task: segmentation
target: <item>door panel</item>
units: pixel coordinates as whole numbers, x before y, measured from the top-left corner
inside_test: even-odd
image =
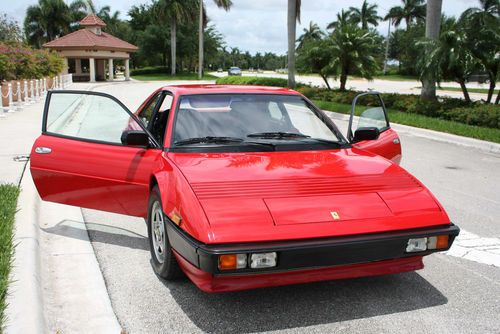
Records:
[[[380,155],[399,164],[401,160],[402,156],[400,141],[398,134],[391,128],[386,109],[380,94],[375,92],[359,94],[353,101],[348,131],[348,138],[355,147]],[[355,137],[355,130],[368,127],[375,128],[380,132],[379,138],[372,140],[357,141]],[[354,117],[356,113],[363,109],[355,125]]]
[[[358,142],[353,144],[354,147],[362,149],[382,156],[399,164],[401,160],[402,156],[400,141],[397,133],[392,129],[390,128],[382,132],[377,140],[363,141]]]
[[[144,127],[120,102],[109,96],[90,92],[49,92],[44,113],[43,133],[34,143],[31,154],[31,174],[42,200],[136,216],[146,216],[150,176],[163,151],[157,148],[135,147],[122,145],[120,137],[126,129],[142,130]],[[152,138],[152,145],[157,145]]]

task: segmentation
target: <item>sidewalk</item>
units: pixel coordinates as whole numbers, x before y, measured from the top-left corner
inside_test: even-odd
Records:
[[[34,141],[41,134],[41,124],[44,102],[43,98],[36,103],[26,106],[20,111],[7,114],[0,119],[0,183],[11,183],[22,186],[18,204],[19,210],[16,215],[14,242],[16,246],[8,291],[5,329],[6,333],[78,332],[99,333],[120,333],[121,329],[112,308],[103,278],[84,224],[80,208],[45,202],[40,200],[30,175],[28,161],[16,162],[13,158],[19,155],[28,156]],[[89,89],[92,85],[78,85],[77,89]]]

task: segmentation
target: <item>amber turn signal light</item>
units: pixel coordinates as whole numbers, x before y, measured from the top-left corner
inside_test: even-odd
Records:
[[[219,256],[218,266],[220,270],[225,270],[242,269],[247,267],[247,255],[245,254],[225,254]]]
[[[437,235],[436,249],[444,249],[448,248],[449,242],[449,236],[447,235],[439,235],[438,237]]]

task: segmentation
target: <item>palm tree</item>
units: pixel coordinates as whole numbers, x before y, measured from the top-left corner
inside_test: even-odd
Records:
[[[301,49],[307,42],[312,41],[317,41],[321,40],[324,35],[319,26],[311,21],[308,29],[306,28],[303,29],[303,34],[296,41],[300,43],[299,44],[297,49]]]
[[[39,0],[37,5],[28,6],[24,23],[24,27],[27,39],[30,44],[39,47],[46,42],[52,40],[69,31],[72,18],[69,8],[63,0]]]
[[[296,23],[299,22],[300,24],[300,18],[301,0],[288,0],[287,20],[288,42],[288,86],[291,88],[295,88],[296,83],[295,80],[295,52],[296,30]]]
[[[437,79],[452,80],[460,84],[464,97],[465,101],[470,102],[470,97],[466,85],[470,77],[479,68],[479,63],[467,45],[466,33],[460,23],[457,23],[454,18],[447,18],[443,20],[442,28],[443,30],[438,41],[427,41],[419,42],[424,49],[428,49],[427,44],[433,44],[431,48],[433,51],[419,59],[418,66],[421,70],[426,70],[430,69],[437,74]]]
[[[204,50],[203,52],[204,44],[204,4],[203,0],[199,0],[199,59],[198,74],[198,78],[201,80],[203,76],[203,62]],[[213,0],[217,7],[226,10],[224,11],[229,11],[232,5],[232,0]]]
[[[170,22],[170,35],[171,41],[170,45],[171,51],[171,74],[173,77],[176,73],[177,35],[177,25],[185,22],[194,19],[195,15],[194,15],[196,3],[194,1],[178,0],[161,0],[154,4],[153,11],[158,20],[164,23]]]
[[[383,19],[377,13],[378,4],[370,4],[365,0],[364,0],[361,7],[362,8],[350,7],[348,12],[350,16],[351,21],[356,24],[361,24],[361,28],[367,30],[369,25],[378,26],[378,21]]]
[[[340,76],[340,90],[345,90],[348,76],[355,73],[367,79],[372,79],[378,68],[374,55],[377,47],[377,43],[374,34],[358,27],[352,24],[347,24],[333,31],[330,37],[329,52],[332,58],[330,65],[332,72]]]
[[[396,6],[391,8],[388,13],[384,18],[384,20],[391,20],[391,23],[398,27],[404,20],[407,27],[415,21],[421,20],[425,18],[426,12],[426,8],[423,0],[402,0],[404,6]]]
[[[349,13],[343,9],[336,15],[337,20],[332,22],[328,24],[327,29],[339,29],[351,23]]]
[[[441,16],[442,0],[428,0],[427,4],[426,13],[426,34],[425,36],[427,40],[436,41],[439,39],[440,28],[441,24]],[[421,99],[426,100],[436,100],[436,74],[432,71],[424,71],[424,74],[421,79],[422,83],[421,95]],[[434,51],[431,43],[430,47],[426,49],[426,54]]]
[[[497,81],[500,75],[500,46],[500,20],[499,16],[500,8],[500,0],[479,0],[480,6],[468,9],[461,16],[460,21],[465,27],[467,33],[469,49],[480,62],[488,75],[490,84],[488,92],[487,102],[490,103],[492,100]],[[496,105],[500,102],[500,92],[495,101]]]

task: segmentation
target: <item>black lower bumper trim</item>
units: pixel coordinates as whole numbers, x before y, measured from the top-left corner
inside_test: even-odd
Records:
[[[219,245],[205,245],[195,240],[171,222],[167,225],[168,238],[172,246],[178,253],[195,266],[206,272],[217,274],[253,273],[271,271],[285,271],[293,269],[303,269],[316,267],[342,265],[386,260],[412,256],[420,256],[450,249],[430,250],[422,252],[406,253],[406,247],[409,238],[429,237],[439,235],[449,235],[449,247],[461,230],[454,224],[417,229],[388,232],[342,237],[289,241]],[[218,256],[222,254],[249,253],[261,253],[264,252],[278,252],[278,266],[267,269],[243,269],[221,272],[218,268]]]

